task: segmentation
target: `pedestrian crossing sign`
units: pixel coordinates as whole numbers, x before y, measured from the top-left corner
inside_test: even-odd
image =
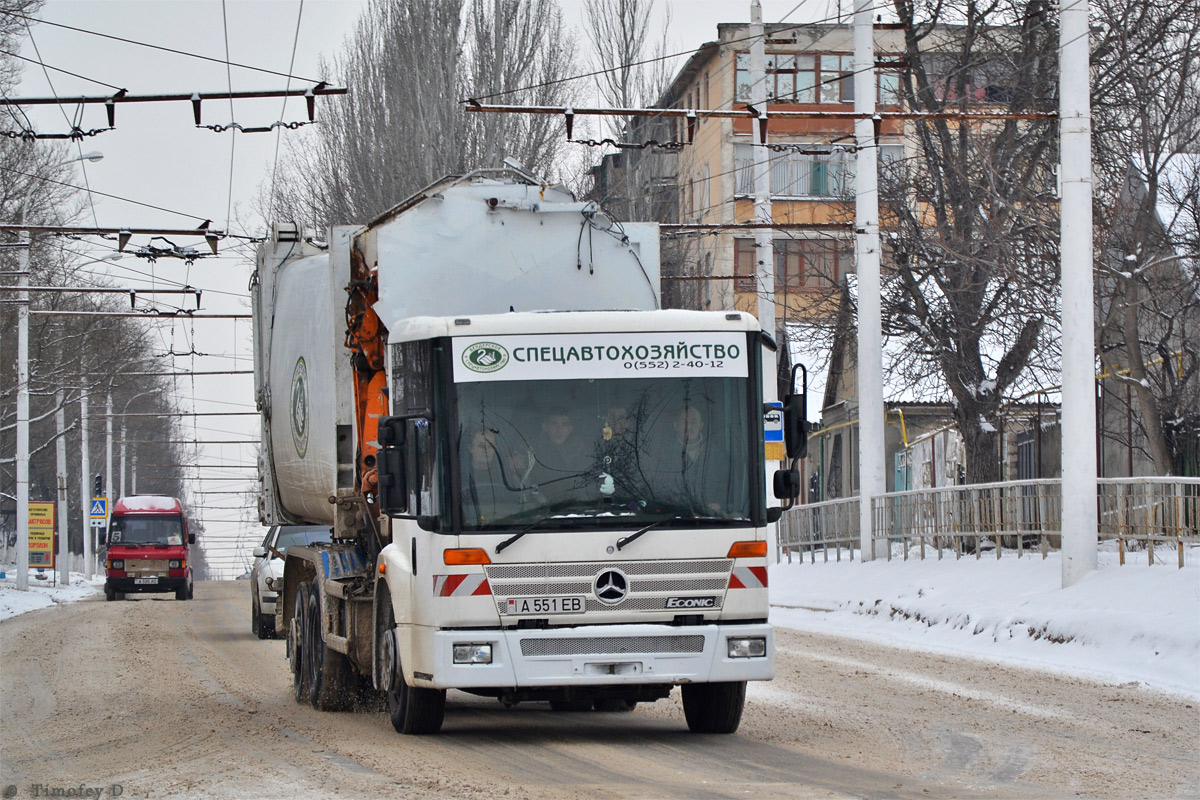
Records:
[[[107,518],[107,497],[93,497],[91,502],[90,517],[93,519],[103,519]]]

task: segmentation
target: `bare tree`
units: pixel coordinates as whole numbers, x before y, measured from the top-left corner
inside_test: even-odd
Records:
[[[1200,249],[1197,245],[1197,195],[1200,191],[1200,33],[1196,25],[1200,7],[1198,0],[1170,0],[1158,3],[1131,3],[1102,0],[1095,5],[1101,23],[1094,53],[1093,142],[1096,183],[1098,325],[1097,341],[1104,370],[1104,435],[1123,444],[1133,471],[1133,451],[1142,449],[1154,472],[1163,475],[1196,470],[1200,417]]]
[[[1048,120],[973,123],[944,119],[914,120],[908,132],[915,157],[884,170],[881,186],[892,271],[884,286],[884,332],[904,342],[892,374],[915,386],[950,394],[956,425],[965,443],[967,482],[984,482],[998,479],[998,432],[1002,406],[1031,382],[1038,359],[1052,354],[1057,276],[1057,211],[1054,205],[1055,126]],[[915,111],[964,112],[992,109],[1010,112],[1054,111],[1056,107],[1057,29],[1050,3],[1045,0],[894,0],[895,11],[905,28],[905,59],[911,67],[901,79],[905,103]],[[1051,359],[1040,364],[1047,371],[1055,365]]]
[[[37,316],[30,319],[30,497],[36,499],[54,500],[57,487],[55,460],[57,392],[63,390],[68,451],[78,455],[81,445],[78,399],[86,391],[96,403],[111,390],[115,400],[146,391],[151,380],[122,376],[155,367],[147,329],[127,319]],[[74,168],[68,146],[17,137],[0,137],[0,220],[44,224],[65,224],[74,221],[84,208],[84,199],[71,187]],[[15,514],[16,386],[16,306],[6,302],[0,308],[0,484],[6,521]],[[96,280],[82,269],[81,258],[55,238],[41,235],[28,244],[30,280],[33,285],[87,285]],[[26,21],[20,15],[33,15],[41,8],[42,0],[0,0],[0,92],[9,95],[20,75],[19,63],[2,53],[16,52],[26,32]],[[38,310],[112,310],[117,302],[81,295],[32,293],[31,305]],[[170,418],[139,418],[130,428],[130,438],[170,440]],[[181,494],[184,469],[155,470],[161,492]],[[4,129],[24,132],[32,127],[17,105],[5,104]],[[144,410],[169,410],[172,405],[169,385],[144,397]],[[18,269],[18,247],[0,248],[0,267],[8,274]],[[163,445],[153,457],[157,463],[183,464],[182,455],[173,445]],[[78,521],[82,517],[77,490],[68,491],[68,509],[59,511]],[[104,449],[103,437],[91,437],[91,463],[100,465]],[[68,486],[78,486],[79,458],[68,458]],[[83,551],[82,531],[71,524],[71,551]]]
[[[651,18],[657,0],[586,0],[587,34],[593,48],[591,67],[598,72],[595,79],[603,101],[619,108],[647,107],[660,97],[670,81],[665,55],[670,14],[668,9],[658,36],[651,41]],[[628,132],[631,120],[625,117],[615,117],[613,134],[620,135]]]
[[[466,132],[461,110],[456,107],[461,53],[460,36],[462,4],[459,0],[414,0],[402,4],[388,0],[371,0],[333,64],[321,63],[321,74],[342,76],[351,93],[335,99],[324,109],[317,127],[288,148],[264,216],[269,219],[296,219],[313,225],[365,222],[441,175],[459,167],[459,143]]]
[[[473,0],[468,15],[466,46],[469,64],[461,96],[474,98],[487,97],[509,104],[556,105],[570,104],[570,85],[561,81],[573,70],[575,42],[564,24],[557,0]],[[502,166],[505,157],[512,157],[536,174],[551,174],[561,147],[562,120],[543,115],[475,114],[468,120],[468,133],[462,153],[466,168]]]
[[[471,97],[501,98],[505,102],[561,103],[566,94],[560,79],[570,71],[573,47],[555,0],[407,0],[371,0],[337,60],[322,67],[322,75],[338,74],[350,90],[349,96],[333,99],[315,130],[289,149],[272,189],[266,189],[260,203],[268,219],[295,219],[313,225],[365,222],[442,176],[478,167],[497,167],[509,155],[536,172],[549,172],[558,150],[553,134],[560,122],[547,118],[521,118],[516,115],[465,114],[461,101]]]
[[[18,59],[5,54],[17,52],[27,30],[27,22],[25,18],[34,16],[44,4],[45,0],[0,0],[0,49],[4,50],[0,57],[0,87],[6,92],[17,83],[21,69],[21,63]]]

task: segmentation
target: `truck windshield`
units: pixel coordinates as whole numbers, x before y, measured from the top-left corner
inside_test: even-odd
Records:
[[[181,518],[177,515],[147,515],[145,516],[116,516],[112,518],[108,540],[112,545],[129,544],[183,545],[183,527]]]
[[[672,379],[623,379],[457,382],[458,423],[455,440],[464,531],[511,529],[537,522],[539,528],[586,526],[640,527],[657,518],[678,518],[678,524],[729,524],[749,521],[751,448],[746,378],[701,377]]]

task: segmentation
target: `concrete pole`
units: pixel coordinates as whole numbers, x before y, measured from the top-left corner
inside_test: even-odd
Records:
[[[27,231],[21,231],[19,241],[19,262],[18,286],[22,287],[18,294],[18,347],[16,445],[16,487],[17,495],[16,508],[17,524],[16,589],[23,591],[28,591],[29,549],[28,505],[29,501],[29,366],[28,342],[29,308],[29,278],[31,237]],[[21,215],[24,223],[24,204]]]
[[[83,541],[83,573],[87,581],[94,575],[93,564],[92,532],[90,525],[91,489],[91,474],[88,431],[89,401],[86,391],[82,391],[80,402],[81,424],[81,510]]]
[[[126,456],[128,446],[126,442],[126,426],[124,418],[122,418],[120,429],[120,466],[119,493],[118,497],[122,497],[126,496]]]
[[[878,159],[873,120],[869,117],[855,120],[855,133],[857,148],[855,187],[856,198],[855,227],[858,298],[857,329],[857,375],[859,406],[859,445],[860,539],[863,561],[886,555],[886,542],[881,541],[873,548],[871,499],[885,493],[885,448],[882,358]],[[876,110],[876,87],[872,13],[873,6],[870,0],[856,0],[853,23],[855,113],[874,116]]]
[[[1081,444],[1096,442],[1094,314],[1091,138],[1090,115],[1088,0],[1067,0],[1060,13],[1060,128],[1061,228],[1060,232],[1062,317],[1062,586],[1075,584],[1097,566],[1097,463],[1095,447]]]
[[[68,520],[66,447],[65,426],[64,392],[60,387],[55,393],[56,410],[55,415],[57,437],[56,442],[56,484],[57,488],[56,507],[56,527],[58,544],[56,549],[59,583],[63,585],[69,585],[69,533]]]
[[[763,143],[762,128],[766,123],[767,99],[767,80],[765,70],[765,41],[760,0],[752,0],[750,33],[751,79],[751,105],[760,112],[753,125],[754,145]],[[764,228],[756,231],[756,254],[757,316],[761,329],[775,335],[775,286],[773,240],[772,229]],[[771,200],[769,151],[764,147],[755,147],[754,171],[755,223],[773,223],[773,212]],[[773,370],[768,374],[764,366],[764,376],[774,384],[775,378]]]
[[[104,489],[103,493],[108,499],[107,510],[110,516],[112,507],[116,499],[114,496],[115,482],[113,478],[113,403],[111,391],[107,394],[106,407],[106,468],[104,480]]]
[[[137,455],[136,450],[132,457],[131,476],[131,495],[137,495]]]
[[[772,228],[757,229],[755,236],[757,317],[761,329],[776,337],[780,347],[787,346],[784,338],[776,332],[775,265]],[[768,93],[765,66],[765,39],[760,0],[751,0],[750,46],[751,66],[751,104],[759,113],[752,126],[753,144],[760,145],[764,142],[763,129],[767,122]],[[760,223],[772,223],[773,219],[770,179],[770,151],[761,146],[756,146],[753,170],[754,220]],[[777,362],[773,354],[764,351],[763,372],[763,398],[769,400],[777,399]],[[768,525],[768,553],[777,554],[777,524]],[[768,476],[777,468],[777,462],[768,462],[766,466]]]

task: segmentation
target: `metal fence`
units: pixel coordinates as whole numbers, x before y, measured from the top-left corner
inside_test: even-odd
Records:
[[[1060,480],[1052,479],[967,485],[889,493],[872,499],[872,541],[883,544],[890,560],[895,550],[906,560],[912,553],[918,557],[973,554],[978,559],[990,551],[998,559],[1006,548],[1019,556],[1032,549],[1044,555],[1060,546],[1062,509]],[[1170,560],[1183,567],[1187,547],[1200,545],[1200,478],[1137,478],[1098,480],[1099,539],[1116,541],[1122,565],[1129,549],[1145,549],[1150,563]],[[801,506],[788,512],[780,519],[778,539],[781,559],[809,555],[814,562],[819,551],[827,561],[832,547],[839,561],[845,547],[851,560],[860,544],[859,499],[854,497]]]
[[[847,552],[847,557],[853,560],[855,549],[860,545],[860,504],[857,496],[798,506],[784,513],[778,524],[778,543],[781,559],[785,557],[790,562],[795,554],[803,560],[806,553],[814,562],[819,551],[826,562],[830,559],[830,548],[834,549],[836,560],[841,561],[843,547]]]
[[[1100,538],[1117,541],[1120,563],[1124,564],[1127,550],[1131,544],[1145,549],[1152,565],[1156,560],[1175,561],[1182,568],[1186,547],[1200,543],[1200,478],[1166,478],[1150,477],[1137,479],[1099,479],[1099,516]]]

